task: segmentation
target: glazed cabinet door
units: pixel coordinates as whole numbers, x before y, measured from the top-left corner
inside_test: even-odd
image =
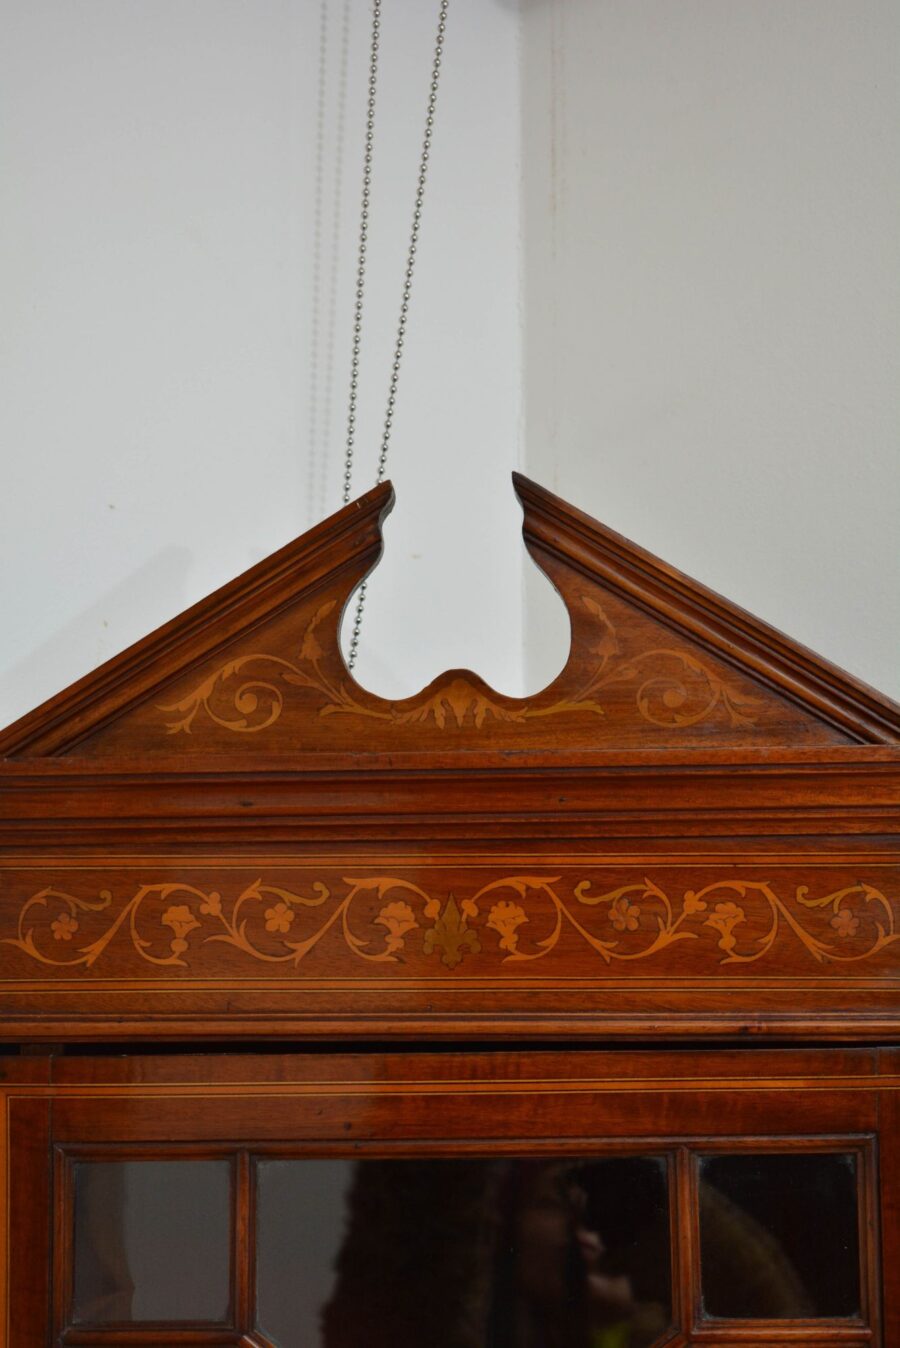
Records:
[[[898,1199],[900,1195],[896,1054],[802,1052],[305,1056],[59,1061],[47,1085],[7,1088],[7,1333],[9,1346],[239,1344],[289,1348],[658,1348],[667,1345],[887,1348],[900,1342]]]

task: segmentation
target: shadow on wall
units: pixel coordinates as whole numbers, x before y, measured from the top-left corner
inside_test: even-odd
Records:
[[[129,576],[118,581],[100,599],[75,616],[22,659],[0,672],[0,725],[5,726],[36,707],[161,624],[178,615],[187,604],[187,578],[194,558],[190,549],[169,546],[148,560]],[[138,631],[134,628],[133,614],[157,615],[158,621]]]

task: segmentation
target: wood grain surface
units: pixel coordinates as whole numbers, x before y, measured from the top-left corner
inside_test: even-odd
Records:
[[[523,478],[516,478],[528,548],[564,597],[573,630],[569,662],[552,686],[528,700],[500,696],[469,671],[450,671],[414,697],[392,703],[360,688],[346,669],[337,639],[342,611],[381,550],[380,521],[393,500],[389,485],[370,493],[0,734],[0,1036],[8,1040],[282,1037],[637,1037],[762,1035],[825,1040],[886,1040],[900,1027],[900,708]]]
[[[3,1140],[11,1163],[7,1168],[15,1236],[7,1239],[8,1285],[15,1290],[5,1320],[7,1348],[37,1348],[48,1343],[114,1344],[160,1343],[160,1328],[71,1324],[72,1166],[79,1161],[233,1158],[233,1230],[248,1233],[253,1224],[255,1158],[483,1156],[578,1157],[652,1153],[670,1158],[673,1229],[674,1338],[665,1342],[772,1345],[894,1345],[900,1312],[899,1233],[895,1181],[900,1151],[900,1061],[896,1050],[753,1050],[745,1051],[409,1053],[65,1057],[5,1062],[0,1097],[8,1120]],[[711,1321],[703,1315],[700,1293],[695,1160],[698,1155],[752,1153],[804,1154],[840,1151],[856,1157],[859,1199],[861,1312],[850,1320]],[[166,1326],[166,1343],[266,1344],[254,1326],[254,1280],[247,1272],[253,1241],[242,1235],[234,1244],[231,1327]],[[48,1220],[50,1186],[57,1192],[53,1241]]]

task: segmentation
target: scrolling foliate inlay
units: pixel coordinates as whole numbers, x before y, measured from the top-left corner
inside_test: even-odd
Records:
[[[489,881],[467,898],[448,892],[439,897],[409,880],[393,876],[341,877],[339,893],[318,879],[303,893],[256,879],[228,901],[220,892],[177,881],[143,884],[119,905],[108,889],[89,899],[49,886],[29,896],[19,912],[16,935],[0,939],[42,965],[67,968],[94,966],[119,937],[150,965],[191,968],[199,947],[214,944],[231,947],[255,962],[300,965],[334,928],[353,960],[384,964],[408,963],[418,955],[438,959],[449,970],[482,953],[494,963],[518,967],[548,958],[568,931],[599,956],[598,969],[619,962],[648,960],[677,943],[698,942],[704,956],[717,965],[749,965],[765,959],[781,943],[790,941],[816,964],[863,962],[899,940],[896,902],[872,884],[856,882],[814,898],[803,884],[787,899],[768,882],[729,878],[682,890],[676,898],[648,876],[602,892],[589,877],[565,886],[559,876],[513,875]]]
[[[432,722],[440,730],[470,722],[478,729],[488,720],[511,722],[579,713],[603,716],[607,713],[598,695],[613,684],[634,683],[634,707],[648,724],[674,729],[694,726],[721,712],[733,727],[753,728],[763,703],[724,681],[717,672],[686,650],[661,646],[622,658],[616,629],[599,602],[584,594],[580,600],[597,624],[597,635],[590,649],[598,661],[589,678],[571,695],[544,704],[538,699],[532,704],[498,700],[460,676],[412,706],[361,702],[341,678],[332,676],[323,666],[323,649],[316,630],[335,608],[336,600],[321,605],[306,628],[296,660],[256,651],[226,661],[179,701],[158,704],[158,710],[171,716],[164,724],[168,734],[190,733],[198,717],[204,716],[221,728],[236,733],[257,733],[279,721],[285,704],[285,686],[308,690],[323,699],[318,716],[344,715],[410,725]]]

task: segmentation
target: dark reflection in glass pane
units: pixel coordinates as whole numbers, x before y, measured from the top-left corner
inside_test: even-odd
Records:
[[[701,1158],[699,1187],[702,1287],[705,1315],[716,1318],[850,1317],[860,1313],[859,1251],[856,1158],[851,1154],[725,1154]]]
[[[257,1265],[258,1327],[280,1348],[397,1348],[407,1345],[450,1348],[649,1348],[671,1323],[669,1216],[666,1161],[658,1156],[589,1159],[487,1159],[332,1161],[259,1161],[257,1172]]]
[[[229,1314],[231,1246],[231,1167],[227,1161],[152,1161],[96,1162],[77,1162],[74,1168],[75,1205],[73,1322],[92,1323],[187,1320],[226,1323]]]

